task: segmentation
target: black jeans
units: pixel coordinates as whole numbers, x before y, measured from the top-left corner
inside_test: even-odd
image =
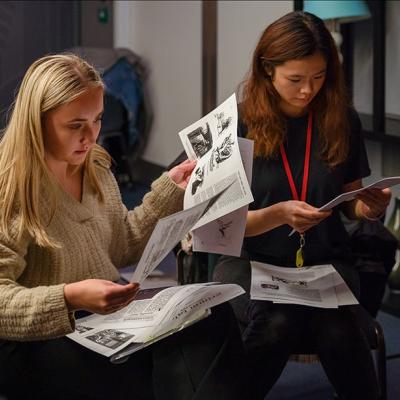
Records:
[[[83,347],[67,338],[30,342],[0,341],[0,396],[5,394],[7,399],[39,400],[101,400],[106,399],[165,400],[242,399],[246,390],[243,375],[243,350],[239,331],[230,306],[226,303],[213,308],[211,316],[175,334],[131,355],[125,363],[113,364],[105,357]]]
[[[322,309],[290,304],[275,304],[265,301],[250,301],[249,314],[250,322],[244,333],[244,343],[248,356],[248,364],[250,379],[249,385],[253,393],[249,398],[253,400],[262,400],[278,379],[294,349],[298,349],[305,337],[311,339],[315,346],[323,367],[330,381],[341,398],[356,400],[376,400],[378,396],[378,386],[371,353],[367,340],[355,320],[348,306],[337,309]]]

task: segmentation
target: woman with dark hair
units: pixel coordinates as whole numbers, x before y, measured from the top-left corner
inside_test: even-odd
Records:
[[[244,85],[240,112],[239,135],[253,139],[255,144],[252,189],[254,200],[249,209],[242,259],[222,259],[215,269],[215,278],[226,282],[235,273],[234,280],[241,280],[235,266],[242,267],[242,273],[250,275],[248,259],[283,267],[309,266],[332,263],[354,293],[358,293],[358,276],[352,264],[347,235],[337,208],[332,211],[317,211],[320,207],[339,194],[362,187],[362,179],[370,174],[359,117],[351,105],[346,92],[336,47],[322,20],[310,13],[292,12],[279,19],[265,29],[255,49],[250,74]],[[337,309],[328,309],[251,300],[248,310],[248,324],[244,331],[243,336],[249,359],[250,386],[254,391],[251,399],[263,399],[279,377],[293,349],[306,337],[314,341],[322,364],[337,393],[347,399],[377,399],[377,385],[370,351],[366,340],[352,316],[352,306],[344,306]],[[391,198],[390,189],[366,191],[353,201],[345,203],[341,210],[352,219],[376,219],[382,216]],[[289,236],[293,228],[297,233]]]

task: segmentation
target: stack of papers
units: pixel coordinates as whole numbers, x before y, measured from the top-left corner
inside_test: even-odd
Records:
[[[309,267],[295,268],[288,268],[255,262],[251,262],[252,267],[251,300],[266,300],[278,303],[296,304],[315,307],[326,308],[335,308],[345,305],[358,304],[357,300],[340,275],[332,265],[318,265]]]

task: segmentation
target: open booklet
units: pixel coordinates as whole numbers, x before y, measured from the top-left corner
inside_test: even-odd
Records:
[[[267,300],[276,303],[283,303],[296,304],[324,308],[336,308],[343,305],[358,304],[357,300],[340,275],[332,265],[318,265],[310,267],[294,268],[287,268],[256,262],[251,262],[252,270],[251,295],[251,299],[256,300]]]
[[[234,182],[225,196],[215,203],[193,228],[193,250],[236,256],[240,255],[245,229],[248,204],[254,200],[249,185],[251,178],[253,155],[253,142],[247,139],[237,138],[238,115],[235,93],[219,106],[208,114],[179,133],[185,151],[189,159],[197,159],[197,164],[188,184],[188,188],[185,193],[184,208],[191,207],[212,195],[216,190],[227,182]]]
[[[244,292],[240,286],[233,284],[222,285],[206,283],[189,285],[142,291],[136,299],[121,310],[106,316],[95,314],[76,320],[76,331],[66,336],[90,349],[108,357],[114,362],[209,315],[211,307],[234,298]],[[132,281],[141,283],[151,273],[178,242],[197,222],[218,199],[226,194],[233,182],[225,182],[218,192],[208,199],[192,207],[159,220],[155,227],[132,277]]]
[[[77,320],[75,332],[68,335],[69,338],[90,349],[107,357],[111,357],[111,361],[117,361],[200,320],[211,314],[210,308],[227,301],[245,292],[239,285],[228,284],[202,283],[164,288],[148,289],[141,290],[135,300],[121,310],[108,315],[102,315],[94,314]]]

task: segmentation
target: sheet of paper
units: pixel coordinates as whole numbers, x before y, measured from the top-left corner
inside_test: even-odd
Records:
[[[132,277],[132,282],[143,282],[146,278],[160,263],[174,247],[196,224],[199,220],[207,211],[211,207],[217,202],[219,197],[229,190],[230,186],[235,183],[230,182],[226,182],[218,188],[218,192],[214,193],[213,196],[194,206],[161,219],[157,223],[147,243],[140,260],[136,268]]]
[[[251,262],[252,268],[251,298],[257,300],[267,300],[276,303],[282,303],[297,304],[325,308],[336,308],[339,306],[347,304],[357,304],[357,301],[341,277],[332,265],[321,265],[309,267],[297,268],[288,268],[255,262]]]
[[[246,205],[232,212],[206,224],[196,229],[192,232],[193,242],[193,251],[206,252],[234,256],[240,256],[246,225],[248,206]],[[252,181],[252,171],[254,143],[250,140],[242,138],[238,138],[240,153],[248,182]]]
[[[338,273],[334,275],[335,285],[336,296],[338,301],[338,306],[349,305],[358,304],[358,300],[347,286],[343,279],[339,273]]]
[[[188,318],[201,312],[214,306],[230,300],[244,293],[244,291],[239,285],[231,284],[224,284],[207,283],[201,284],[187,285],[189,290],[181,293],[172,306],[168,308],[168,310],[163,317],[158,327],[153,334],[158,335],[177,326],[182,325]]]
[[[91,350],[103,355],[109,357],[125,348],[134,341],[136,334],[140,332],[140,328],[133,330],[126,329],[122,330],[117,328],[100,329],[94,328],[88,328],[81,322],[76,325],[76,330],[71,334],[66,336]]]
[[[384,178],[383,179],[376,181],[365,187],[352,191],[344,193],[338,196],[319,208],[319,211],[325,211],[333,209],[336,206],[344,202],[349,201],[355,199],[357,195],[368,189],[376,188],[377,189],[383,189],[392,187],[400,184],[400,176],[396,176],[392,177]],[[289,235],[290,236],[296,232],[293,228]]]
[[[238,118],[237,113],[236,96],[232,95],[225,102],[205,116],[179,133],[183,146],[189,158],[197,160],[197,164],[186,189],[184,200],[184,209],[189,208],[209,198],[228,182],[234,182],[230,188],[208,211],[197,223],[193,229],[199,228],[201,226],[249,204],[253,199],[240,154],[237,135],[237,126]]]
[[[346,201],[352,200],[359,194],[368,189],[374,188],[378,189],[382,189],[392,187],[396,185],[400,184],[400,176],[396,176],[394,177],[390,177],[379,180],[363,188],[356,190],[344,193],[338,196],[321,207],[319,209],[320,211],[329,210],[342,203]]]

